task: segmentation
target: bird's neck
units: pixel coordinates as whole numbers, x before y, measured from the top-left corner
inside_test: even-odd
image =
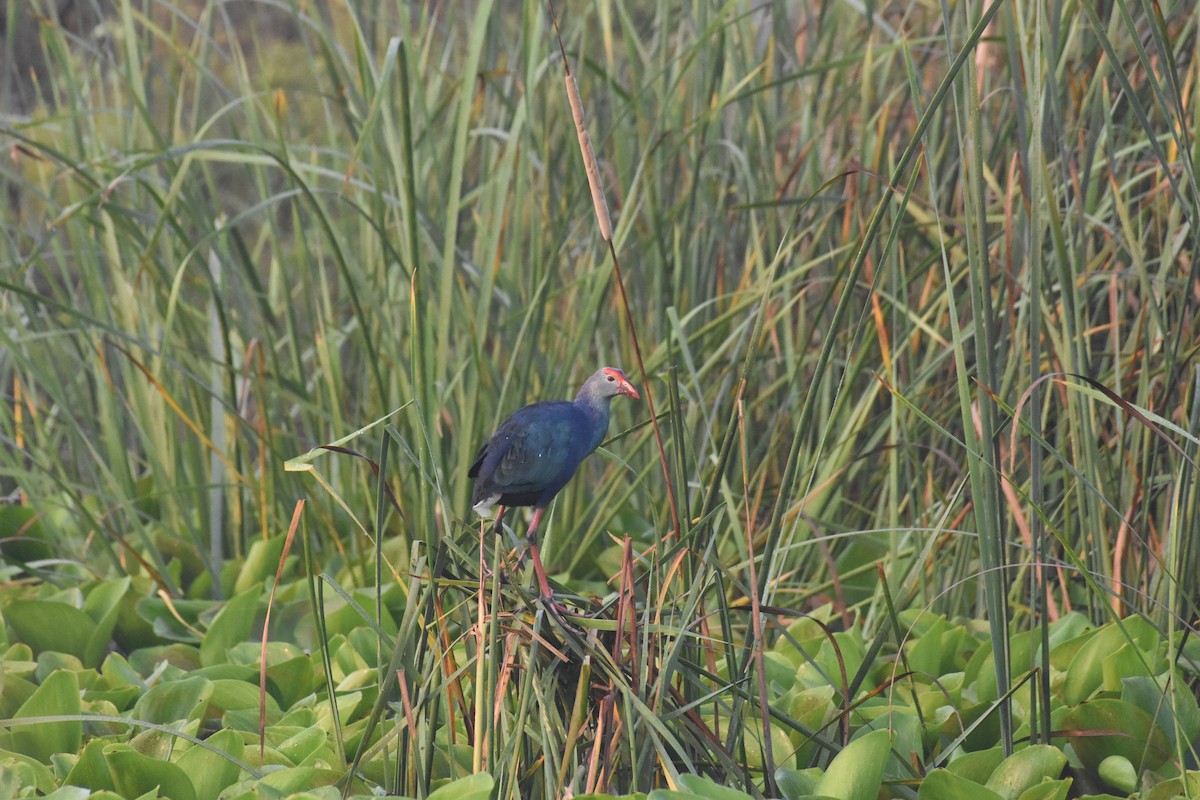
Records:
[[[588,387],[584,387],[577,395],[574,402],[579,406],[591,413],[607,415],[611,404],[612,396],[607,396],[599,397],[588,390]]]
[[[602,440],[608,429],[610,412],[611,397],[597,398],[585,392],[581,392],[576,398],[575,403],[586,415],[593,422],[597,444]]]

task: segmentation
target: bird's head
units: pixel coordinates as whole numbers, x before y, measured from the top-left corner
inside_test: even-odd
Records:
[[[597,371],[585,384],[581,392],[587,391],[595,397],[610,397],[618,395],[623,395],[636,399],[640,399],[640,395],[621,370],[609,367],[605,367]]]

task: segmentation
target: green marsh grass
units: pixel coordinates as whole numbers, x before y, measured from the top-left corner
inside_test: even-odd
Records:
[[[1009,650],[1010,637],[1076,609],[1096,623],[1137,614],[1171,636],[1194,623],[1198,554],[1197,185],[1197,12],[1187,4],[1012,2],[854,4],[560,3],[555,9],[606,192],[628,305],[619,299],[611,254],[600,237],[565,91],[560,49],[544,3],[277,5],[266,19],[221,3],[119,0],[100,31],[68,33],[46,0],[7,9],[32,14],[51,67],[39,106],[2,117],[1,334],[0,490],[38,514],[56,558],[25,567],[42,581],[67,588],[97,575],[130,574],[174,597],[230,598],[255,543],[283,538],[298,500],[306,504],[285,580],[305,579],[314,605],[365,586],[402,598],[394,635],[382,623],[382,602],[362,614],[378,638],[381,692],[369,718],[337,727],[346,760],[385,762],[382,786],[424,797],[441,777],[487,770],[500,797],[560,797],[564,791],[645,791],[696,771],[752,792],[775,792],[773,767],[824,764],[843,746],[872,660],[895,659],[910,611],[981,621],[991,636],[999,744],[1050,738],[1048,678],[1033,649]],[[566,625],[536,604],[522,579],[496,580],[515,543],[468,513],[466,465],[500,418],[533,399],[566,397],[601,363],[635,372],[632,320],[657,409],[662,459],[644,405],[615,404],[613,435],[547,513],[542,555],[572,605],[593,615]],[[831,630],[859,631],[869,659],[830,676],[838,718],[814,730],[769,700],[766,651],[811,611]],[[1036,713],[1019,735],[1006,698],[1033,685]],[[367,458],[312,448],[340,440]],[[395,500],[384,493],[367,460],[377,462]]]

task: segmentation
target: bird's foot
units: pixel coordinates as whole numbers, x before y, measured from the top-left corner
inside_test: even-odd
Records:
[[[546,610],[549,615],[561,626],[568,629],[577,634],[582,635],[583,630],[568,619],[579,616],[553,595],[540,595],[538,601]]]
[[[501,558],[501,562],[495,572],[496,578],[502,585],[509,585],[514,582],[513,576],[520,572],[523,566],[527,551],[514,549]],[[514,555],[516,560],[512,562]]]

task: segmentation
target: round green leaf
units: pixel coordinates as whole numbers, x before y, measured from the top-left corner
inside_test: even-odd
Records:
[[[192,781],[180,766],[172,762],[143,755],[127,745],[120,744],[109,746],[105,753],[117,792],[127,798],[137,797],[157,789],[159,796],[173,800],[197,800]]]
[[[429,795],[428,800],[488,800],[494,786],[494,780],[490,774],[484,773],[474,775],[456,780],[439,788]]]
[[[90,663],[85,660],[90,640],[96,627],[96,622],[83,611],[65,603],[41,600],[15,600],[8,603],[4,610],[5,620],[15,633],[16,640],[27,643],[35,654],[48,651],[55,651],[74,655],[90,667],[98,666],[100,662]]]
[[[749,800],[750,795],[740,791],[723,786],[704,776],[688,774],[680,776],[680,787],[698,797],[710,800]]]
[[[786,800],[797,800],[810,797],[816,785],[823,774],[823,770],[815,767],[801,770],[782,768],[777,769],[775,773],[776,784]]]
[[[1066,800],[1072,783],[1072,778],[1057,780],[1048,780],[1027,789],[1019,796],[1018,800]]]
[[[1111,755],[1102,760],[1098,768],[1099,775],[1109,786],[1127,794],[1134,792],[1137,788],[1138,782],[1137,772],[1128,758],[1120,755]]]
[[[81,745],[83,728],[81,719],[67,721],[41,722],[16,726],[12,732],[12,740],[17,751],[33,757],[42,762],[48,762],[51,755],[58,753],[76,753]],[[81,712],[79,688],[75,673],[63,670],[52,672],[14,715],[14,719],[29,720],[52,716],[78,716]]]
[[[200,645],[200,661],[205,666],[227,662],[226,652],[229,648],[250,638],[255,628],[261,590],[254,588],[232,598],[217,614],[208,628]]]
[[[1003,800],[999,795],[979,784],[956,775],[945,769],[935,769],[927,775],[922,782],[918,792],[918,800],[962,800],[966,798],[973,800]]]
[[[873,800],[878,795],[886,762],[891,757],[891,738],[888,731],[878,730],[866,734],[854,740],[836,756],[814,788],[813,793],[848,800]]]
[[[177,763],[184,772],[192,777],[197,800],[216,800],[220,792],[237,781],[241,773],[240,767],[224,754],[240,759],[244,753],[245,743],[243,737],[235,731],[225,729],[216,732],[206,740],[206,744],[221,752],[216,752],[208,747],[194,745],[180,756]]]
[[[201,717],[213,692],[213,682],[201,677],[190,677],[179,680],[162,683],[152,687],[139,699],[134,708],[134,715],[139,720],[161,724],[168,724],[181,720],[189,721]]]
[[[1146,712],[1128,702],[1111,698],[1099,698],[1081,704],[1065,713],[1058,724],[1060,728],[1070,732],[1069,739],[1084,767],[1095,772],[1103,760],[1110,756],[1117,755],[1125,757],[1139,770],[1155,769],[1163,764],[1170,755],[1169,740]]]
[[[1027,789],[1041,783],[1045,780],[1058,778],[1067,762],[1067,756],[1059,749],[1049,745],[1032,745],[1008,757],[997,767],[988,780],[986,786],[1000,795],[1005,800],[1015,800]]]

